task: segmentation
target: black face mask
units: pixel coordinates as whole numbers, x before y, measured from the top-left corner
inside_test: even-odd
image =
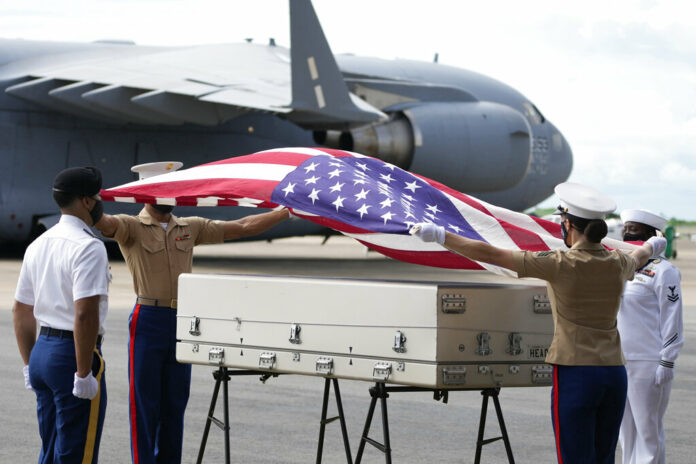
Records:
[[[637,234],[625,233],[623,236],[623,241],[626,242],[643,241],[643,242],[648,240],[647,236],[643,234]]]
[[[563,222],[561,224],[561,232],[564,244],[569,248],[572,246],[567,243],[568,233],[568,232]]]
[[[152,204],[152,207],[159,212],[163,214],[167,214],[172,212],[173,208],[173,206],[172,205],[168,205]]]
[[[92,225],[95,225],[102,218],[103,214],[103,204],[101,200],[96,200],[96,202],[94,206],[90,211],[89,213],[93,223]]]

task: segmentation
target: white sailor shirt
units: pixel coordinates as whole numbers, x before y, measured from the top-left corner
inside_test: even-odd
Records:
[[[651,262],[636,272],[633,280],[626,283],[617,320],[624,355],[627,360],[660,361],[667,367],[672,367],[684,343],[682,310],[681,277],[679,269],[662,257]]]
[[[108,303],[108,286],[111,279],[105,246],[90,230],[88,226],[78,217],[70,215],[62,215],[58,224],[51,228],[32,242],[26,250],[14,298],[19,302],[33,307],[34,316],[41,326],[70,331],[74,330],[75,308],[74,301],[84,298],[99,295],[99,334],[104,334]]]

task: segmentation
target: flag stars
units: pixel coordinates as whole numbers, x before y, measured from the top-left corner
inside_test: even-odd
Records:
[[[343,202],[346,198],[339,195],[338,195],[335,201],[330,204],[332,204],[336,206],[336,211],[338,211],[340,207],[343,207]]]
[[[294,193],[294,188],[296,184],[297,183],[288,183],[288,184],[284,189],[283,187],[282,191],[285,192],[285,196],[286,198],[289,193]]]
[[[361,190],[359,193],[355,194],[356,200],[366,200],[367,195],[370,191],[363,188],[361,188]]]
[[[319,165],[319,164],[312,161],[313,162],[309,165],[304,167],[305,171],[305,174],[309,173],[311,171],[315,171],[316,167],[320,166]]]
[[[438,209],[437,205],[427,205],[426,208],[427,210],[431,211],[433,215],[439,213],[437,212],[441,212],[442,211]]]
[[[382,178],[387,184],[393,181],[394,180],[391,176],[391,174],[380,174],[380,178]]]
[[[321,190],[316,190],[318,189],[313,188],[311,193],[307,196],[312,200],[313,205],[315,202],[315,201],[319,199],[318,194]]]
[[[392,219],[394,215],[390,212],[389,211],[384,214],[380,216],[384,221],[384,224],[386,224],[388,220],[392,220]]]
[[[321,178],[314,176],[311,177],[306,179],[305,180],[305,185],[314,184],[318,183],[316,182]]]
[[[336,192],[340,192],[345,183],[340,183],[338,180],[334,185],[330,187],[330,191],[333,193]]]
[[[362,219],[364,215],[368,213],[368,209],[372,206],[371,205],[363,204],[360,208],[355,211],[359,213],[360,213],[360,218]]]
[[[391,170],[392,171],[394,170],[396,166],[392,164],[388,163],[386,163],[385,162],[384,167]]]
[[[328,173],[329,177],[329,179],[331,179],[340,175],[343,171],[342,171],[337,168],[335,170]]]
[[[359,163],[356,163],[356,166],[364,171],[366,171],[370,170],[367,166],[366,164],[357,162]]]
[[[390,198],[386,198],[386,199],[379,203],[382,207],[382,209],[391,207],[391,205],[394,201],[394,200]]]
[[[402,194],[402,198],[410,202],[412,202],[416,199],[415,198],[407,194]]]
[[[456,233],[460,233],[461,232],[461,228],[455,225],[449,224],[448,223],[448,227],[455,231]]]
[[[355,186],[359,184],[362,185],[366,184],[366,181],[364,179],[356,178],[355,180],[354,178],[354,183],[353,185]]]
[[[417,188],[423,188],[419,185],[417,185],[417,181],[412,181],[414,182],[405,182],[406,186],[405,185],[405,190],[409,190],[415,193]]]

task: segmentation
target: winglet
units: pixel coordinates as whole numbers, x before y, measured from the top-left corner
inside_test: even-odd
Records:
[[[382,119],[386,119],[386,115],[377,109],[351,95],[343,79],[310,0],[290,0],[291,57],[292,99],[291,107],[294,111],[286,116],[295,123],[312,128],[333,128],[337,129],[366,124]]]

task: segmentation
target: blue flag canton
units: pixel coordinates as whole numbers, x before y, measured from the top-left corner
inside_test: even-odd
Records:
[[[422,222],[433,223],[444,226],[448,230],[458,234],[481,239],[448,198],[440,191],[412,174],[393,165],[374,158],[344,157],[335,157],[320,154],[305,161],[283,179],[275,188],[271,197],[273,202],[375,232],[399,234],[406,234],[414,224]]]

